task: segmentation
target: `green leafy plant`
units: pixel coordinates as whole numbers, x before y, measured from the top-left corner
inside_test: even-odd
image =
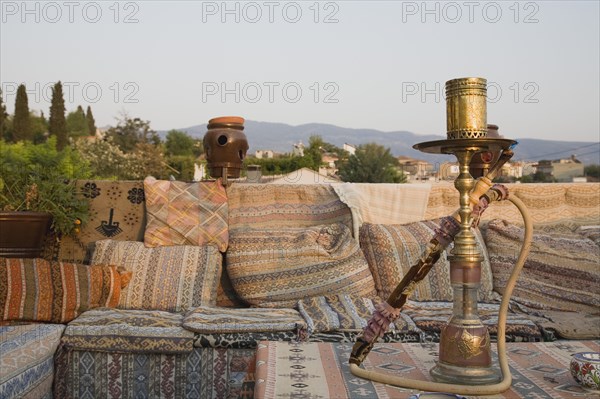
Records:
[[[29,211],[46,212],[52,215],[52,229],[60,235],[67,235],[71,233],[87,220],[88,208],[87,200],[77,195],[75,183],[75,179],[84,179],[90,176],[88,164],[74,151],[67,147],[60,151],[56,150],[56,138],[52,137],[46,143],[36,144],[29,142],[7,143],[0,140],[0,211]]]

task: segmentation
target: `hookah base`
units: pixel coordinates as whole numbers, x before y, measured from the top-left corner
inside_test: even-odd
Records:
[[[449,364],[444,362],[438,361],[436,366],[430,370],[430,374],[436,382],[440,382],[447,383],[465,385],[489,385],[497,383],[503,379],[499,369],[492,367],[462,367]]]

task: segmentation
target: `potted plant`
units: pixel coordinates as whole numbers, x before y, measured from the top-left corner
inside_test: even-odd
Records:
[[[78,229],[80,224],[86,222],[88,207],[87,201],[76,193],[75,180],[89,177],[89,168],[77,153],[68,148],[56,151],[55,139],[51,138],[44,144],[34,144],[29,142],[7,143],[0,140],[0,256],[23,257],[39,257],[44,247],[44,240],[51,231],[58,238],[72,233]]]

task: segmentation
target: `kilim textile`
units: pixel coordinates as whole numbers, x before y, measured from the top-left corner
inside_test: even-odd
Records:
[[[27,324],[11,326],[0,326],[0,398],[33,398],[52,397],[52,384],[54,376],[54,362],[53,357],[58,345],[65,326],[60,324]]]
[[[369,267],[357,242],[352,238],[350,229],[341,223],[329,225],[300,228],[288,228],[232,231],[229,249],[226,254],[226,268],[234,288],[240,298],[253,305],[261,307],[293,307],[299,299],[314,296],[347,292],[368,297],[375,294],[375,288]]]
[[[236,309],[226,308],[218,308],[206,306],[200,306],[187,313],[184,318],[183,325],[188,330],[200,333],[229,333],[262,332],[295,331],[305,327],[306,323],[297,311],[293,309],[275,309],[253,308]]]
[[[348,205],[352,212],[354,231],[354,236],[358,238],[358,230],[363,223],[386,224],[401,224],[423,220],[427,207],[429,193],[431,189],[431,184],[381,184],[359,183],[331,184],[343,203]]]
[[[111,307],[117,306],[122,286],[130,276],[122,275],[115,266],[91,266],[62,262],[49,261],[42,259],[32,259],[0,258],[0,312],[3,320],[38,321],[60,323],[66,323],[74,319],[84,311],[102,306]]]
[[[216,247],[211,245],[203,246],[166,246],[151,248],[146,248],[142,242],[107,240],[102,240],[96,243],[96,248],[91,264],[112,264],[123,267],[127,270],[133,272],[131,282],[122,292],[118,308],[127,309],[136,309],[159,310],[179,312],[201,305],[214,305],[216,300],[217,285],[221,274],[222,266],[222,256]]]
[[[387,299],[402,279],[405,274],[421,257],[428,243],[435,234],[435,229],[439,227],[440,219],[426,221],[422,221],[400,225],[378,224],[365,223],[360,230],[360,245],[370,266],[378,293],[381,298]],[[416,287],[411,299],[423,301],[431,300],[436,301],[451,301],[453,297],[453,292],[450,282],[450,264],[448,260],[448,255],[453,248],[453,243],[441,254],[440,258],[427,275]],[[492,275],[485,245],[479,232],[475,229],[476,241],[482,253],[483,259],[481,266],[481,283],[478,293],[480,301],[489,301],[498,297],[492,293]]]
[[[571,234],[555,234],[545,231],[534,234],[531,249],[512,296],[513,300],[528,306],[539,309],[575,311],[590,314],[600,314],[600,247],[592,240],[584,236]],[[503,293],[521,247],[524,233],[523,228],[501,220],[494,220],[487,223],[486,240],[493,273],[494,290]]]
[[[327,184],[297,185],[281,184],[239,184],[233,183],[227,190],[229,202],[229,224],[230,230],[244,228],[260,229],[265,228],[294,227],[305,227],[325,224],[342,223],[350,227],[352,226],[352,217],[350,209],[338,197],[331,186]]]
[[[511,196],[516,196],[524,202],[535,225],[546,225],[565,221],[582,224],[600,224],[600,183],[537,183],[535,184],[505,184]],[[431,219],[450,215],[459,208],[459,194],[452,183],[437,183],[432,186],[424,219]],[[508,201],[492,203],[482,215],[482,220],[503,219],[515,224],[523,225],[523,220],[517,208]]]
[[[56,357],[57,376],[54,386],[54,397],[64,399],[156,399],[202,399],[206,398],[215,399],[238,398],[244,379],[255,362],[255,349],[242,349],[234,350],[203,348],[196,348],[185,354],[133,353],[105,352],[70,350],[61,346]]]
[[[166,245],[198,245],[215,244],[223,252],[227,249],[228,241],[228,205],[226,192],[220,180],[208,182],[196,182],[192,183],[164,180],[158,180],[152,177],[147,177],[144,181],[144,188],[146,199],[146,208],[147,222],[144,237],[145,245],[151,247]]]
[[[89,263],[94,241],[110,238],[118,240],[143,241],[146,222],[145,211],[145,195],[142,181],[113,181],[91,180],[81,180],[76,183],[78,195],[89,201],[88,221],[81,228],[79,233],[61,237],[58,259],[66,262]]]
[[[193,332],[187,330],[182,327],[183,316],[181,314],[159,311],[110,309],[106,308],[99,308],[86,312],[67,326],[60,344],[71,349],[99,351],[125,352],[164,353],[183,353],[188,352],[192,349],[194,336]]]
[[[307,298],[300,300],[297,306],[300,313],[308,325],[308,334],[311,335],[316,332],[347,331],[361,331],[365,328],[375,309],[375,306],[383,300],[377,297],[371,298],[364,298],[353,295],[343,294],[331,295]],[[416,333],[420,332],[410,318],[401,313],[399,318],[389,325],[389,330],[396,332],[407,333],[411,332]]]
[[[258,345],[257,356],[255,398],[347,398],[351,399],[406,398],[418,392],[374,382],[356,377],[350,372],[348,361],[353,344],[263,342]],[[511,389],[492,398],[589,398],[595,395],[581,388],[570,375],[569,368],[571,354],[584,351],[600,351],[600,341],[570,341],[549,343],[511,343],[506,347],[513,380]],[[433,343],[413,344],[376,344],[361,367],[370,370],[397,376],[431,382],[429,370],[434,367],[438,356],[438,345]],[[492,346],[496,368],[495,345]]]

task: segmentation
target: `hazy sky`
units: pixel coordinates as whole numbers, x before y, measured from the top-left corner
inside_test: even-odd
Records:
[[[12,114],[17,84],[27,84],[30,108],[48,113],[51,85],[59,79],[64,83],[67,111],[91,104],[98,126],[113,124],[121,111],[151,121],[152,128],[161,130],[197,125],[219,115],[239,115],[252,120],[299,124],[317,122],[360,128],[368,127],[386,131],[406,130],[421,134],[445,134],[445,102],[443,94],[445,80],[473,76],[488,78],[488,122],[498,124],[504,136],[562,140],[599,141],[600,10],[598,1],[460,1],[456,2],[346,1],[169,2],[163,1],[33,2],[1,1],[0,75],[4,100]]]

